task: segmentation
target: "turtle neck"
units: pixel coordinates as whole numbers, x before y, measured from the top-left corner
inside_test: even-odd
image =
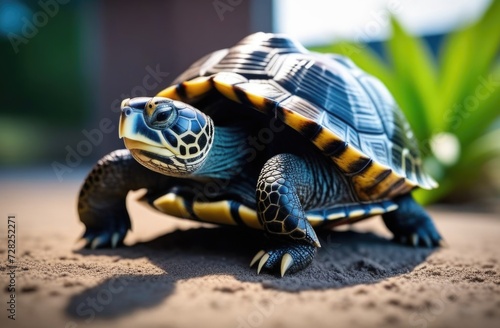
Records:
[[[255,150],[251,146],[248,140],[249,136],[243,127],[224,127],[216,126],[214,130],[214,138],[213,145],[204,164],[193,174],[197,176],[224,179],[228,179],[240,174],[244,166],[251,162]]]

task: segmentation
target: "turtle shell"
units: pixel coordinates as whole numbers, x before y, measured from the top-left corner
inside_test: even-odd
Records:
[[[256,109],[273,117],[277,117],[308,139],[351,180],[360,200],[371,201],[390,198],[407,193],[416,187],[431,189],[437,185],[433,179],[423,171],[417,143],[406,119],[386,87],[377,79],[361,70],[347,58],[339,55],[312,53],[296,41],[283,35],[257,33],[247,37],[232,47],[214,52],[197,61],[174,81],[173,85],[156,95],[190,102],[215,89],[223,96]]]

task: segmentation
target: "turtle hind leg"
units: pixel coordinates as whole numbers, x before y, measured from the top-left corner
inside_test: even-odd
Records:
[[[406,194],[393,200],[398,205],[398,209],[394,211],[382,214],[384,222],[389,230],[394,234],[394,240],[400,243],[415,246],[434,247],[441,246],[445,243],[437,230],[431,218],[421,206],[417,204],[410,194]]]
[[[251,265],[258,263],[258,273],[263,268],[279,271],[282,276],[287,272],[295,272],[307,267],[312,261],[315,255],[316,248],[320,246],[315,231],[307,220],[302,205],[312,194],[312,178],[303,160],[296,156],[289,154],[278,154],[264,164],[257,182],[256,195],[258,218],[271,240],[271,246],[266,250],[259,251],[252,261]]]

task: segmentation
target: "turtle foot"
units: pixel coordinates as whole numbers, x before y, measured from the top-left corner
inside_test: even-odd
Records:
[[[86,211],[81,214],[81,221],[86,225],[86,230],[82,237],[85,241],[85,248],[95,249],[102,248],[115,248],[123,245],[123,241],[130,227],[130,220],[126,209],[119,210],[115,209],[108,211],[100,211],[97,215],[96,211]]]
[[[412,199],[411,195],[405,195],[394,200],[398,205],[398,209],[392,212],[385,213],[382,216],[387,227],[394,235],[394,241],[403,244],[410,245],[416,247],[418,246],[429,247],[445,246],[445,243],[442,238],[429,215]]]
[[[421,246],[430,248],[439,246],[444,247],[446,243],[441,236],[435,227],[431,220],[416,227],[414,231],[410,232],[402,233],[396,233],[393,240],[398,243],[415,247]]]
[[[315,255],[316,247],[304,244],[285,244],[278,247],[273,248],[266,251],[262,250],[255,255],[250,264],[250,268],[258,262],[257,274],[259,274],[263,268],[271,271],[275,270],[279,270],[282,278],[287,273],[292,273],[303,269],[311,263]]]
[[[113,232],[109,231],[103,231],[97,232],[95,231],[87,230],[82,237],[85,241],[85,248],[95,249],[104,248],[115,248],[123,245],[123,241],[126,235],[127,231],[117,231]]]

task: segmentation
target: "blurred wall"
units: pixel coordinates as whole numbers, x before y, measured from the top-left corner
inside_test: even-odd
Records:
[[[97,1],[84,4],[85,18],[84,48],[87,55],[86,70],[91,73],[87,79],[95,97],[92,105],[96,111],[93,126],[98,127],[100,123],[108,118],[117,126],[119,104],[123,98],[138,96],[152,96],[165,87],[178,75],[197,59],[214,50],[230,46],[252,32],[272,30],[272,1],[264,0],[245,1],[241,0],[222,0],[218,1],[196,0],[152,0],[144,1],[122,0]],[[95,150],[94,158],[99,157],[116,148],[123,148],[123,143],[118,138],[116,130],[104,138],[103,144]]]
[[[108,152],[124,146],[117,133],[119,103],[122,99],[135,96],[155,95],[198,58],[214,50],[230,46],[252,32],[272,30],[272,0],[105,0],[0,0],[0,64],[2,99],[0,103],[0,171],[4,168],[39,165],[55,172],[57,176],[70,177],[82,163],[91,164]],[[53,169],[55,161],[58,169]]]

